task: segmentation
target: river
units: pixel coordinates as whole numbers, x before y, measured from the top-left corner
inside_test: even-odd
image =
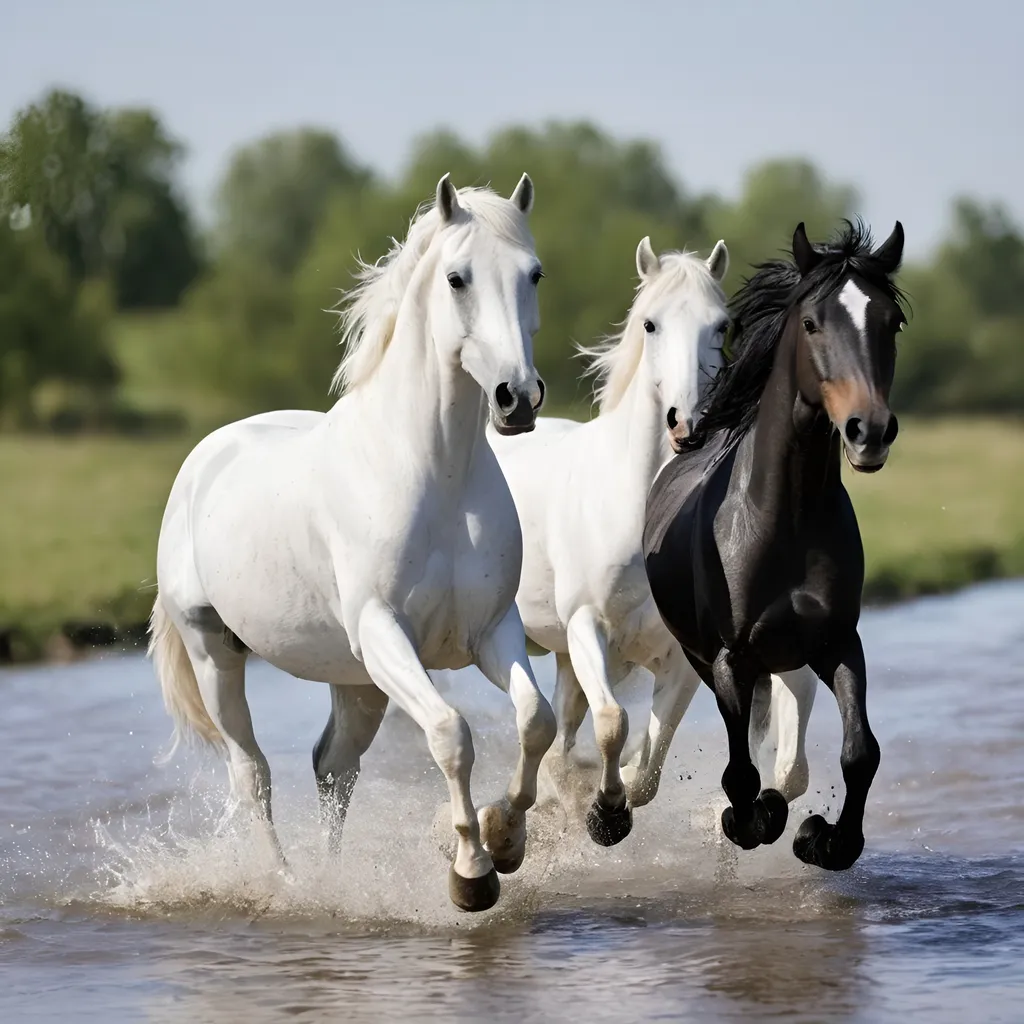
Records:
[[[852,871],[832,875],[800,864],[791,854],[791,833],[809,811],[835,813],[841,785],[838,712],[822,686],[810,727],[811,787],[792,810],[786,836],[775,846],[738,854],[716,839],[725,733],[709,692],[700,692],[677,735],[659,798],[636,812],[633,832],[618,848],[599,849],[559,813],[538,814],[522,872],[505,880],[498,908],[482,916],[458,915],[447,902],[446,871],[433,822],[447,792],[419,733],[400,713],[389,713],[355,793],[340,861],[328,856],[317,827],[310,750],[328,717],[327,687],[293,680],[258,662],[249,669],[249,694],[258,736],[274,770],[274,814],[296,879],[290,884],[269,871],[258,848],[220,821],[227,779],[223,767],[190,751],[157,766],[170,732],[149,663],[133,654],[0,673],[0,1020],[226,1022],[283,1019],[501,1021],[804,1020],[893,1021],[1021,1021],[1024,1013],[1024,582],[1005,582],[865,613],[861,625],[869,666],[869,710],[884,756],[867,808],[865,854]],[[481,802],[497,795],[515,757],[514,719],[505,698],[470,671],[440,681],[473,726],[478,755],[473,794]],[[633,729],[643,727],[643,682],[628,695]],[[535,662],[542,686],[551,693],[551,658]]]

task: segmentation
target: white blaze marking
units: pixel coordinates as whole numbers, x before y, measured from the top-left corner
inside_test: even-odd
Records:
[[[860,290],[851,278],[846,283],[838,295],[839,302],[844,306],[859,333],[863,338],[866,326],[866,312],[870,299],[867,295]]]

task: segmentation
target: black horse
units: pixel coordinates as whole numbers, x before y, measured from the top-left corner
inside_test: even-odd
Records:
[[[835,826],[816,814],[800,825],[793,850],[802,861],[835,870],[850,868],[863,851],[863,809],[881,755],[867,719],[865,662],[858,630],[864,572],[863,549],[853,507],[841,479],[841,448],[854,470],[871,473],[883,467],[898,427],[888,405],[896,357],[895,337],[905,322],[902,296],[891,280],[903,258],[904,235],[901,223],[876,251],[864,226],[851,224],[828,246],[812,247],[801,222],[793,235],[793,260],[761,264],[733,300],[733,361],[715,378],[705,411],[688,447],[663,468],[648,497],[644,550],[651,589],[662,616],[702,679],[713,689],[728,732],[729,760],[722,782],[731,805],[722,814],[723,832],[745,850],[780,838],[789,812],[780,792],[763,790],[748,749],[748,725],[756,689],[760,701],[773,673],[809,665],[834,692],[843,720],[842,768],[847,795]]]

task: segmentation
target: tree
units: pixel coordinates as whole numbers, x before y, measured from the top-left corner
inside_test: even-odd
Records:
[[[734,267],[743,268],[780,256],[784,250],[788,251],[797,224],[803,221],[811,241],[826,241],[840,225],[841,219],[853,216],[857,203],[857,193],[852,187],[830,183],[809,161],[776,159],[756,165],[745,177],[743,190],[738,201],[719,209],[713,219],[714,233],[727,241]],[[739,286],[746,270],[731,275],[727,283],[730,292]]]
[[[902,281],[915,311],[906,332],[900,338],[896,396],[907,407],[927,412],[965,411],[999,413],[1024,411],[1024,237],[1003,208],[997,205],[984,206],[963,197],[953,204],[953,232],[930,265],[907,268]]]
[[[301,261],[322,219],[332,195],[338,191],[357,191],[370,182],[371,174],[349,157],[339,140],[329,133],[309,128],[273,134],[239,150],[234,156],[218,194],[217,242],[224,254],[243,254],[281,274],[290,275]]]
[[[34,399],[40,385],[51,381],[81,386],[95,394],[107,394],[118,381],[118,370],[107,349],[101,323],[82,300],[83,296],[70,279],[63,263],[47,248],[37,232],[27,230],[16,232],[5,224],[0,225],[0,418],[24,428],[35,421]]]
[[[199,269],[196,244],[185,208],[175,194],[173,176],[182,148],[167,136],[155,115],[145,110],[97,111],[76,94],[55,90],[17,114],[9,132],[0,139],[0,214],[26,211],[50,249],[65,260],[73,282],[108,275],[121,307],[174,304]]]

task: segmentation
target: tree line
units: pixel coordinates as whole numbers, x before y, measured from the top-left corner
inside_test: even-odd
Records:
[[[0,425],[21,428],[45,425],[69,405],[82,411],[83,421],[98,425],[133,421],[124,408],[133,372],[151,362],[170,394],[189,394],[231,415],[278,407],[328,408],[327,384],[340,357],[331,309],[352,279],[356,254],[373,261],[405,233],[411,213],[447,170],[457,185],[489,184],[508,195],[524,169],[534,178],[538,198],[531,222],[545,270],[536,358],[555,406],[586,405],[590,387],[579,383],[573,342],[592,342],[625,316],[635,283],[634,252],[640,237],[650,234],[656,249],[683,248],[706,250],[725,237],[733,259],[727,287],[735,290],[752,264],[780,254],[801,219],[813,239],[824,239],[859,207],[855,188],[830,181],[806,159],[771,159],[749,170],[738,199],[692,193],[670,172],[657,145],[615,139],[587,122],[504,128],[478,148],[444,130],[417,139],[402,173],[391,181],[359,161],[334,134],[300,127],[255,141],[235,153],[217,191],[212,225],[200,231],[177,181],[183,150],[151,110],[99,110],[77,95],[55,90],[18,113],[0,141]],[[912,317],[899,342],[896,408],[924,413],[1024,413],[1024,233],[1001,206],[961,196],[953,201],[950,233],[928,260],[905,266],[899,282],[910,298]],[[131,321],[136,327],[131,353],[118,343],[119,325]]]

